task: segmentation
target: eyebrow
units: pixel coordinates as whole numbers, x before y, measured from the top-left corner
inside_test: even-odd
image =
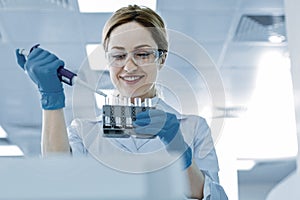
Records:
[[[134,49],[138,49],[144,47],[153,47],[147,44],[143,44],[141,45],[135,46]],[[125,50],[125,48],[120,46],[114,46],[110,49],[114,49]]]
[[[142,44],[144,45],[139,45],[135,47],[134,48],[134,49],[138,49],[144,47],[151,47],[151,46],[147,44]]]

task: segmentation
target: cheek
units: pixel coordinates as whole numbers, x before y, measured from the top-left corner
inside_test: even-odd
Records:
[[[148,78],[151,82],[156,80],[158,73],[158,68],[157,67],[153,67],[153,69],[148,71],[147,70]]]
[[[118,79],[118,75],[120,70],[119,68],[111,68],[109,69],[110,75],[110,77],[113,83],[115,84],[116,83]]]

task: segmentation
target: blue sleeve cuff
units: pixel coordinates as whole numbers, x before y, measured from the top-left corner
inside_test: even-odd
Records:
[[[63,91],[59,91],[61,92],[51,93],[47,93],[41,92],[41,104],[43,109],[46,110],[53,110],[60,109],[65,107],[65,96]]]

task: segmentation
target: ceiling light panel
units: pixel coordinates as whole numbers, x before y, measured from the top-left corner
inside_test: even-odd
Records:
[[[240,20],[234,37],[234,41],[245,42],[270,42],[269,40],[270,36],[276,36],[282,38],[283,38],[282,42],[286,42],[286,37],[285,16],[283,15],[276,16],[270,15],[243,15]]]
[[[56,10],[61,9],[66,10],[64,9],[74,10],[74,5],[70,2],[74,2],[73,1],[67,0],[38,0],[40,1],[32,0],[0,0],[0,10],[2,9],[6,11],[13,10],[53,10],[58,11]]]
[[[24,154],[20,148],[18,146],[14,145],[1,145],[0,148],[0,157],[4,157],[19,156],[24,156]]]
[[[122,7],[130,5],[134,5],[134,4],[142,6],[146,6],[154,10],[156,10],[156,0],[109,0],[111,1],[103,0],[78,0],[78,4],[80,12],[85,13],[102,13],[113,12],[117,10]]]

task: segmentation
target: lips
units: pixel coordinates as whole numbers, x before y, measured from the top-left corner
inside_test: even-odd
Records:
[[[121,76],[119,77],[127,83],[130,84],[134,84],[136,83],[144,77],[143,75],[128,75],[124,76]]]

